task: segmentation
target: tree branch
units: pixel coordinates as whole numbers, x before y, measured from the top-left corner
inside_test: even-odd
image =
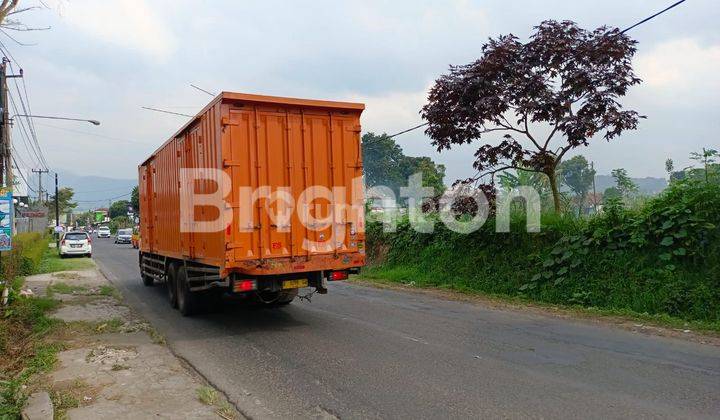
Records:
[[[545,151],[545,149],[540,147],[540,146],[532,135],[530,134],[528,126],[528,121],[527,112],[525,112],[523,116],[523,120],[525,129],[525,134],[540,151]]]
[[[11,11],[7,13],[7,16],[10,16],[16,14],[22,13],[26,11],[37,9],[41,9],[43,7],[37,6],[31,6],[29,7],[23,8]]]
[[[556,167],[561,161],[564,155],[571,149],[572,149],[572,145],[569,145],[564,148],[562,148],[560,152],[557,156],[555,160],[554,166]]]

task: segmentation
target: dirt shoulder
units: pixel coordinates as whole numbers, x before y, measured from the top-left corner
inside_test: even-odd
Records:
[[[349,281],[354,284],[370,287],[421,294],[442,299],[466,302],[502,310],[531,312],[539,315],[569,319],[590,323],[608,325],[641,334],[675,338],[720,347],[720,333],[714,331],[694,330],[689,324],[683,325],[669,325],[650,316],[618,315],[607,311],[597,310],[592,308],[568,307],[535,303],[500,297],[495,297],[474,293],[467,293],[444,289],[418,287],[414,285],[400,283],[379,279],[372,279],[360,277],[355,277]]]
[[[178,418],[238,418],[238,413],[225,399],[190,368],[174,356],[154,329],[122,302],[122,298],[97,268],[75,271],[66,271],[27,277],[24,289],[30,289],[35,296],[47,296],[61,303],[48,315],[59,322],[48,339],[59,347],[52,369],[29,384],[34,394],[47,392],[51,399],[56,418],[82,419],[109,418],[144,418],[155,417]]]

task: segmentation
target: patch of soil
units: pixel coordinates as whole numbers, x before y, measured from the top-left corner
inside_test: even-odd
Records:
[[[130,310],[125,306],[118,303],[115,299],[105,297],[98,299],[94,299],[81,305],[75,304],[60,307],[52,316],[66,322],[81,321],[89,321],[96,322],[104,320],[121,319],[129,318],[130,314]]]
[[[7,319],[0,319],[0,379],[7,379],[15,376],[24,367],[24,361],[30,358],[34,353],[32,335],[32,329],[27,325]]]
[[[128,361],[138,357],[138,353],[137,349],[131,346],[118,347],[116,346],[108,346],[100,345],[90,350],[86,357],[86,362],[93,364],[97,364],[106,366],[110,369],[116,365],[123,365]]]

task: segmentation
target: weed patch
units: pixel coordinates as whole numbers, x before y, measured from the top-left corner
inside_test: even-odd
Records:
[[[219,397],[217,391],[211,387],[207,386],[203,386],[197,389],[197,395],[199,400],[203,403],[210,406],[215,405],[218,401]]]
[[[88,269],[94,267],[95,265],[92,259],[84,257],[77,257],[61,258],[55,249],[46,248],[41,262],[39,265],[37,272],[40,273],[50,273],[62,271],[67,271]]]

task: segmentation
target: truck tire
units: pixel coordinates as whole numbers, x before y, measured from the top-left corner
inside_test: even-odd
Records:
[[[167,294],[168,300],[172,308],[178,308],[176,279],[177,275],[176,265],[170,264],[167,270],[166,279],[166,284]]]
[[[154,278],[146,274],[141,274],[142,280],[144,286],[150,287],[154,285]]]
[[[181,266],[177,269],[176,274],[177,306],[183,316],[191,316],[197,313],[199,302],[198,303],[199,298],[198,294],[190,291],[187,279],[187,276],[185,266]]]

